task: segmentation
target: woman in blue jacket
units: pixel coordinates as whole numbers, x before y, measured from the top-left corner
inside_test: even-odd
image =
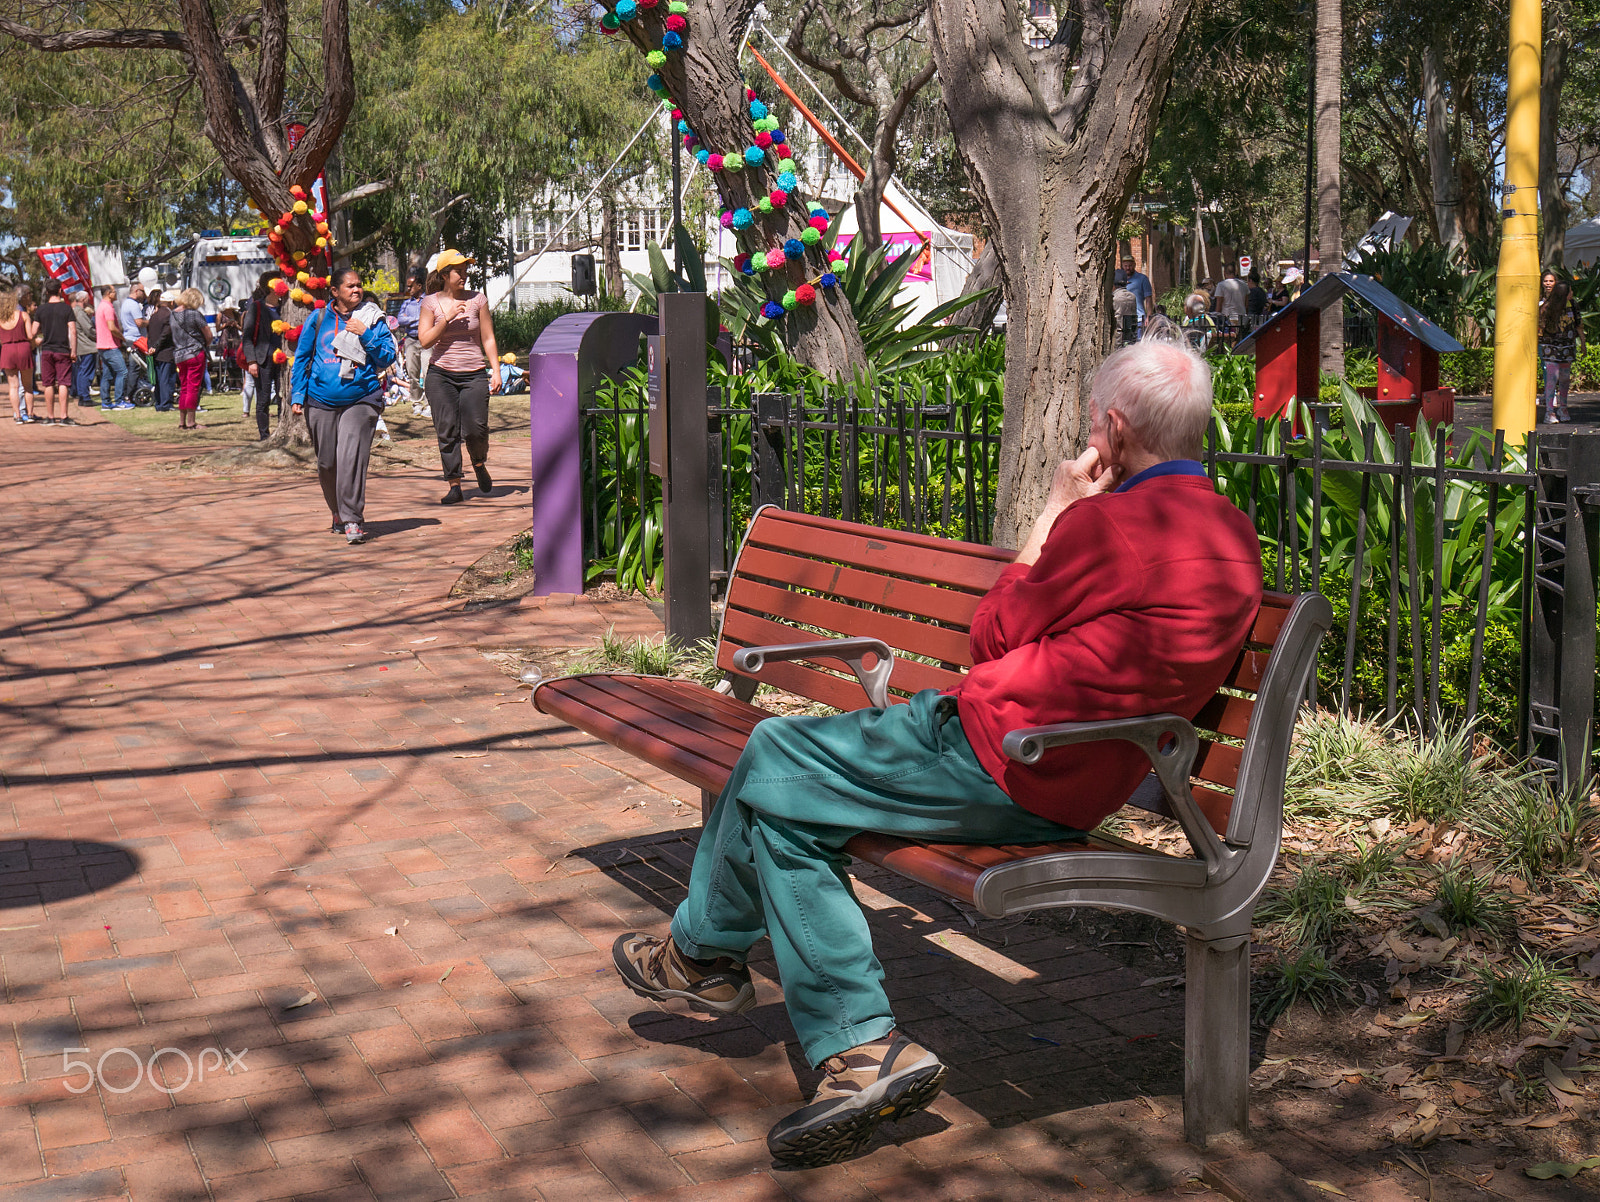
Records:
[[[316,456],[319,480],[332,516],[332,532],[344,534],[350,544],[365,542],[364,505],[370,447],[383,405],[380,373],[397,358],[392,335],[377,305],[362,306],[363,288],[359,273],[348,268],[334,272],[330,303],[305,321],[297,346],[292,373],[292,406],[296,415],[304,411]]]

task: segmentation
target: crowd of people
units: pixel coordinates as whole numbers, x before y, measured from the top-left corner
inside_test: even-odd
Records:
[[[1303,288],[1304,276],[1297,267],[1288,268],[1270,291],[1263,286],[1259,272],[1251,268],[1241,279],[1236,264],[1226,263],[1221,281],[1206,277],[1184,298],[1181,313],[1170,313],[1154,300],[1151,282],[1145,274],[1136,270],[1132,256],[1122,256],[1120,268],[1114,272],[1111,301],[1113,317],[1113,347],[1121,347],[1139,339],[1150,320],[1159,316],[1173,321],[1183,330],[1184,340],[1193,348],[1203,352],[1217,345],[1230,346],[1256,328],[1264,318],[1294,300]]]

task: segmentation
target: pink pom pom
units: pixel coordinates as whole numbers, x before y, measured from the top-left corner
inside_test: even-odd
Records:
[[[827,253],[828,260],[832,262],[842,261],[843,255],[836,250],[829,250]]]
[[[756,94],[753,89],[747,87],[746,92],[746,100],[752,100],[756,99]]]
[[[777,268],[783,266],[786,261],[786,256],[781,248],[770,249],[766,254],[765,260],[769,268]]]
[[[813,305],[816,299],[815,289],[809,284],[803,284],[795,289],[795,300],[802,305]]]
[[[721,154],[714,153],[710,154],[706,164],[711,171],[720,171],[724,163],[724,158]]]
[[[680,31],[686,28],[686,18],[678,14],[672,14],[667,17],[664,22],[666,29],[674,31]]]
[[[775,189],[769,195],[769,199],[775,209],[779,209],[785,206],[789,199],[788,194],[780,189]]]
[[[733,216],[732,211],[724,211],[721,214],[720,221],[723,228],[732,228],[733,220]]]
[[[683,119],[683,115],[682,110],[674,107],[671,111],[671,119],[675,122]]]
[[[755,140],[756,145],[764,149],[769,148],[772,144],[772,137],[770,132],[764,131],[757,133]]]
[[[656,6],[659,0],[638,0],[638,6],[641,8],[652,8]]]
[[[821,231],[826,231],[829,224],[828,218],[817,216],[810,218],[808,223],[811,227]]]

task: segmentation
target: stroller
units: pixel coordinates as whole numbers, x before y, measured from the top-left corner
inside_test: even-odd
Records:
[[[153,405],[156,397],[153,376],[154,369],[146,338],[142,336],[122,347],[128,371],[128,378],[126,399],[137,406]]]

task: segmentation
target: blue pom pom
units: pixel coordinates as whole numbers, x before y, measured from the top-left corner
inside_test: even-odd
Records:
[[[685,120],[680,120],[677,124],[677,130],[680,135],[687,135],[691,133],[691,129]]]
[[[615,16],[621,21],[632,20],[637,14],[637,0],[619,0],[615,8]]]
[[[754,219],[751,211],[747,208],[740,208],[734,211],[732,221],[733,227],[737,229],[743,229],[752,225]]]
[[[788,192],[794,191],[798,185],[798,181],[795,175],[791,172],[783,172],[778,176],[777,183],[778,188]]]
[[[765,152],[762,148],[753,145],[746,148],[744,154],[744,158],[746,162],[753,166],[758,165],[764,162],[766,157]]]
[[[703,147],[695,151],[695,156],[698,162],[703,165],[707,163],[710,156],[710,151]]]
[[[793,259],[797,259],[803,256],[805,248],[803,243],[799,239],[791,238],[785,241],[783,248],[786,257]]]
[[[836,286],[837,282],[837,276],[831,272],[823,274],[820,278],[819,283],[823,288],[830,289]]]
[[[814,204],[809,207],[808,215],[812,217],[820,216],[824,217],[828,217],[828,213],[826,209],[819,205]]]
[[[658,92],[663,91],[665,86],[663,81],[659,74],[652,73],[647,80],[647,87],[654,92]]]
[[[782,130],[774,130],[771,134],[773,143],[780,146],[786,142],[786,137]]]
[[[771,319],[779,317],[783,315],[785,311],[782,305],[768,300],[764,305],[762,311],[764,317]]]
[[[750,116],[757,121],[767,116],[769,111],[767,106],[758,99],[750,101],[749,108]]]
[[[662,43],[663,50],[677,50],[681,48],[683,44],[683,40],[680,34],[674,31],[669,31],[663,34]]]
[[[747,260],[740,268],[741,272],[748,276],[752,276],[757,272],[753,263]]]

